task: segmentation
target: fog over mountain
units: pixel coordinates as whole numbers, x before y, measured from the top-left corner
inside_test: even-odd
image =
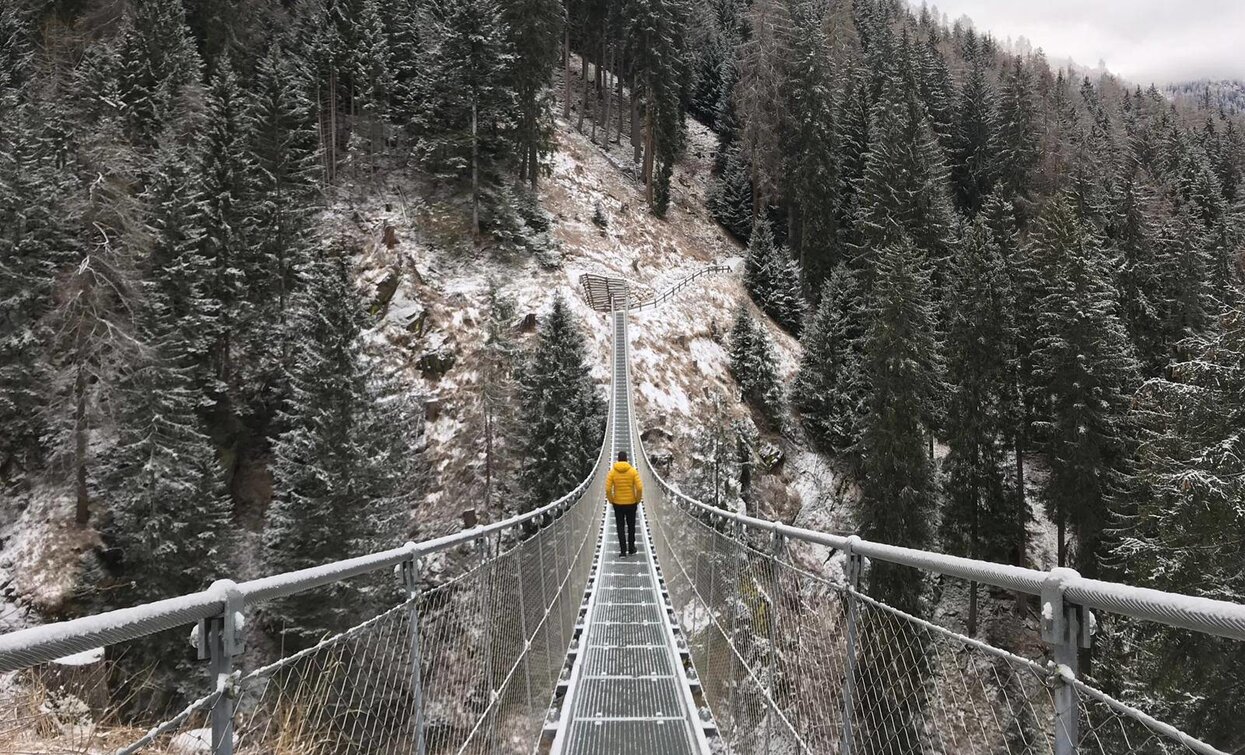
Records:
[[[988,31],[1000,40],[1024,38],[1045,51],[1053,64],[1062,64],[1069,57],[1082,65],[1093,66],[1102,61],[1110,71],[1134,82],[1163,84],[1201,79],[1245,79],[1245,57],[1239,53],[1240,30],[1245,28],[1245,3],[1229,0],[1190,0],[1178,3],[1167,0],[1101,0],[1093,3],[1080,0],[1050,0],[1038,3],[1009,0],[944,0],[933,5],[952,22],[966,15],[978,30]]]

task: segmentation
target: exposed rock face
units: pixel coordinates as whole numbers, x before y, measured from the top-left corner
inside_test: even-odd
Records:
[[[457,360],[456,354],[443,339],[434,339],[429,348],[419,358],[416,363],[417,368],[425,378],[431,381],[437,381],[453,368]]]
[[[376,285],[376,297],[377,307],[379,311],[386,311],[388,306],[396,293],[398,289],[401,278],[401,274],[397,268],[392,267],[387,270],[385,275]]]

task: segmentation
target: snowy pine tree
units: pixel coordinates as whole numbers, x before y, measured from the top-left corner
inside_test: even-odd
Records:
[[[1039,220],[1040,232],[1031,242],[1050,260],[1051,284],[1039,303],[1035,365],[1042,392],[1050,398],[1050,420],[1041,422],[1051,474],[1044,492],[1049,516],[1058,528],[1058,562],[1069,564],[1066,531],[1070,526],[1076,538],[1076,566],[1089,576],[1095,575],[1107,521],[1107,506],[1130,447],[1130,435],[1125,417],[1129,397],[1136,386],[1136,364],[1118,313],[1117,295],[1098,242],[1087,233],[1076,213],[1074,197],[1064,193],[1052,200]]]
[[[751,295],[760,308],[772,317],[783,327],[794,334],[798,334],[803,321],[806,306],[802,291],[799,267],[791,258],[786,249],[776,246],[768,219],[762,218],[757,221],[750,239],[745,264],[744,281]]]
[[[469,182],[472,201],[472,229],[480,234],[481,187],[498,183],[514,137],[517,112],[514,90],[508,72],[516,59],[497,0],[448,0],[433,7],[423,39],[425,68],[418,89],[419,104],[412,127],[417,139],[415,153],[423,167],[442,178]]]
[[[903,240],[880,251],[878,256],[877,279],[868,308],[868,322],[862,347],[862,368],[867,387],[865,416],[862,439],[862,535],[873,540],[909,547],[926,547],[932,538],[931,517],[934,510],[936,483],[925,440],[931,430],[928,424],[939,389],[939,367],[929,280],[921,254],[910,241]],[[869,581],[870,595],[904,611],[919,612],[920,583],[901,567],[875,562]]]
[[[951,175],[954,192],[959,208],[970,216],[976,213],[984,200],[991,192],[999,170],[999,159],[996,153],[1000,143],[998,104],[995,91],[986,78],[986,54],[980,50],[970,29],[968,40],[971,48],[967,55],[971,66],[959,93],[955,123],[951,140],[952,170]]]
[[[1245,594],[1245,580],[1239,567],[1239,544],[1245,535],[1238,512],[1245,497],[1245,467],[1240,428],[1245,426],[1245,312],[1238,308],[1226,312],[1213,333],[1188,343],[1191,357],[1172,366],[1170,379],[1150,379],[1137,393],[1131,415],[1141,439],[1131,461],[1135,472],[1115,506],[1120,535],[1109,560],[1115,578],[1149,588],[1239,602]],[[1118,621],[1108,627],[1106,670],[1114,669],[1124,700],[1145,705],[1155,716],[1198,734],[1228,752],[1245,744],[1239,724],[1245,707],[1230,687],[1245,671],[1245,648],[1236,643],[1144,622]]]
[[[860,353],[865,322],[863,303],[855,276],[846,265],[838,265],[822,289],[819,304],[801,337],[803,350],[799,370],[792,391],[792,402],[808,435],[821,447],[842,454],[854,451],[860,439],[861,423],[865,412]]]
[[[565,495],[589,474],[597,457],[604,431],[606,404],[591,374],[587,359],[585,339],[566,302],[559,296],[555,298],[550,313],[542,325],[523,372],[521,385],[524,426],[523,455],[519,481],[524,494],[520,503],[524,510],[531,510]]]
[[[300,287],[302,273],[313,255],[312,217],[320,202],[320,150],[316,127],[316,107],[307,94],[296,60],[275,45],[258,63],[253,93],[245,111],[245,148],[249,154],[245,187],[247,207],[239,208],[250,225],[249,275],[245,283],[249,316],[239,337],[248,355],[243,369],[249,404],[261,416],[261,424],[271,417],[285,393],[286,374],[283,366],[290,358],[293,335],[290,330],[292,301]]]
[[[952,310],[945,344],[949,394],[947,414],[948,453],[944,463],[947,499],[942,512],[942,539],[950,553],[997,562],[1015,562],[1017,534],[1027,523],[1027,511],[1018,511],[1009,489],[1007,454],[1012,429],[1018,417],[1014,353],[1016,333],[1012,324],[1013,301],[1010,281],[999,247],[982,218],[968,227],[953,273],[951,296],[956,305]],[[975,635],[977,614],[977,585],[971,583],[967,633]]]
[[[128,134],[140,146],[154,146],[157,138],[172,122],[183,88],[199,84],[201,63],[194,41],[186,24],[186,15],[182,0],[139,0],[133,4],[133,16],[121,37],[119,58],[122,66],[119,93],[125,108]]]
[[[729,340],[730,370],[739,385],[744,400],[751,404],[769,420],[781,428],[784,399],[776,368],[776,358],[770,338],[763,328],[752,317],[745,306],[741,305],[737,312]]]
[[[283,430],[273,443],[273,500],[267,511],[263,532],[265,567],[271,574],[295,570],[366,553],[392,543],[402,529],[418,483],[413,452],[420,434],[410,406],[390,379],[384,378],[360,351],[364,318],[347,259],[339,256],[316,263],[308,271],[308,285],[298,298],[295,330],[300,336],[290,370],[291,396],[279,419]],[[277,601],[264,612],[267,624],[289,649],[303,648],[327,633],[355,624],[376,602],[368,585],[344,583]]]

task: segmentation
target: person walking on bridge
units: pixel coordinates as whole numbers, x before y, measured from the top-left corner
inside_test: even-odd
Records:
[[[621,556],[636,554],[635,537],[637,510],[643,498],[643,485],[637,469],[628,463],[628,455],[626,451],[620,451],[617,456],[617,461],[608,472],[605,485],[606,500],[613,506]]]

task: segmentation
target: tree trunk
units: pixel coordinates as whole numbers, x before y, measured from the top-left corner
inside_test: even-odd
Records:
[[[1060,567],[1066,567],[1066,527],[1062,510],[1061,508],[1057,513],[1058,518],[1057,525],[1057,565]]]
[[[471,114],[471,171],[472,191],[472,225],[473,233],[478,241],[480,233],[479,214],[478,142],[477,104],[473,98]]]
[[[335,181],[336,175],[336,165],[337,159],[336,155],[337,141],[337,74],[335,68],[330,71],[329,92],[329,108],[330,132],[328,160],[329,168],[329,182]]]
[[[564,27],[564,94],[563,117],[569,122],[571,102],[571,65],[569,39],[570,34],[569,30],[570,26],[568,21]]]
[[[75,521],[78,526],[88,525],[90,515],[89,504],[89,492],[87,482],[87,459],[89,427],[87,413],[87,379],[85,367],[80,363],[83,358],[80,350],[74,389],[75,407],[74,422],[75,450],[74,461],[76,497]]]
[[[637,164],[641,163],[642,157],[642,140],[639,122],[639,101],[636,93],[634,87],[631,94],[630,133],[630,137],[633,148],[633,163]]]
[[[645,186],[645,201],[651,205],[653,200],[653,184],[652,180],[654,157],[654,139],[651,107],[645,107],[644,137],[644,149],[642,173]]]
[[[613,97],[613,90],[610,83],[611,75],[610,71],[607,67],[604,74],[604,85],[602,89],[605,98],[604,107],[604,112],[602,123],[604,130],[604,139],[603,143],[608,150],[609,143],[610,125],[611,106]],[[593,137],[595,141],[595,127]]]
[[[485,495],[484,497],[486,512],[492,504],[492,473],[493,449],[492,416],[490,411],[485,409]]]
[[[621,99],[622,95],[622,82],[621,75],[617,75],[615,85],[615,95],[620,99],[617,103],[617,132],[615,142],[621,145],[621,137],[623,129],[623,103]],[[617,63],[616,70],[621,71],[623,62],[622,55],[616,55]]]
[[[529,148],[528,159],[529,162],[528,173],[531,189],[535,190],[538,185],[538,173],[539,169],[538,152],[534,142]]]
[[[577,131],[583,133],[584,120],[588,107],[590,87],[591,81],[589,77],[588,60],[586,55],[582,58],[583,64],[582,68],[583,88],[583,94],[581,108],[578,118],[577,127]]]
[[[1017,488],[1017,517],[1016,566],[1025,567],[1027,558],[1027,530],[1028,508],[1025,491],[1024,472],[1023,439],[1018,435],[1015,441]],[[1024,614],[1027,597],[1024,593],[1019,592],[1015,594],[1015,609],[1018,616]]]

